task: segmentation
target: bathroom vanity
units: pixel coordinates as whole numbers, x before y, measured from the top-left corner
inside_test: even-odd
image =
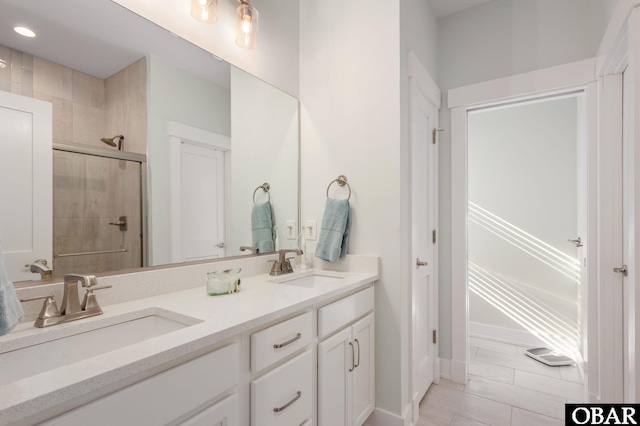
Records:
[[[131,274],[129,290],[122,284],[127,280],[120,276],[113,292],[128,291],[131,298],[140,293],[135,288],[136,277],[145,290],[153,280],[163,281],[182,268],[187,279],[175,286],[192,288],[103,305],[104,315],[41,329],[23,323],[7,336],[0,336],[0,425],[42,423],[48,425],[90,424],[95,425],[132,424],[241,425],[248,426],[293,425],[362,425],[374,408],[374,283],[378,278],[377,257],[351,256],[337,270],[315,269],[276,277],[268,275],[267,255],[249,260],[237,260]],[[242,276],[241,292],[212,297],[205,292],[206,271],[217,270],[242,264],[255,275]],[[100,284],[111,284],[106,276]]]

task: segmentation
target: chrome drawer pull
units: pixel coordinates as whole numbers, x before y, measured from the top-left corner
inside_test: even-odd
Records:
[[[288,403],[281,407],[277,407],[272,410],[275,412],[282,412],[294,403],[301,397],[302,393],[301,391],[297,391],[297,395],[289,402]]]
[[[351,347],[352,361],[352,366],[349,370],[349,372],[350,372],[354,371],[355,367],[355,351],[354,346],[352,342],[349,342],[349,346]]]
[[[357,344],[358,352],[357,361],[354,367],[355,368],[359,367],[360,363],[360,347],[358,339],[355,339],[355,343]]]
[[[273,345],[274,348],[277,349],[284,347],[296,341],[302,337],[302,335],[301,333],[297,333],[297,335],[293,338],[283,343]]]

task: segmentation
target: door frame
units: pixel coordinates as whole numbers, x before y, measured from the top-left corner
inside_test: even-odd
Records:
[[[424,66],[414,52],[409,52],[408,59],[409,119],[409,153],[411,149],[412,132],[411,114],[414,93],[419,91],[435,109],[434,125],[437,129],[439,121],[439,112],[441,108],[441,91]],[[412,292],[414,264],[410,257],[409,262],[410,271],[409,275],[411,284],[406,298],[408,307],[405,311],[407,315],[409,349],[408,354],[409,381],[408,386],[413,416],[417,415],[420,401],[414,399],[413,366],[413,326],[412,315],[413,297]],[[439,296],[438,257],[438,245],[434,243],[433,256],[433,327],[437,334],[439,330],[438,320],[439,316],[438,300]],[[434,188],[435,192],[434,197],[437,204],[438,196],[438,174],[439,142],[433,146],[434,166],[433,176],[435,177]],[[440,377],[439,338],[434,345],[434,383],[439,383]],[[438,217],[438,209],[436,204],[434,211],[434,227],[438,233],[439,224]],[[409,197],[409,223],[413,223],[411,197]],[[409,173],[409,184],[408,193],[412,194],[412,172],[410,168]]]
[[[170,221],[171,249],[170,254],[172,262],[182,262],[181,225],[181,190],[179,177],[181,172],[181,143],[183,139],[195,145],[218,150],[224,152],[224,173],[225,221],[224,238],[226,242],[231,232],[230,219],[230,199],[231,141],[230,137],[180,123],[169,121],[168,125],[170,162],[170,198],[171,208]]]
[[[629,220],[622,225],[626,238],[622,256],[616,267],[626,263],[629,273],[626,278],[619,276],[623,283],[624,311],[622,318],[625,329],[621,344],[624,349],[624,370],[626,374],[622,379],[624,383],[623,397],[625,402],[638,402],[640,395],[640,354],[637,350],[640,340],[640,328],[636,324],[640,315],[640,292],[637,287],[639,274],[636,267],[640,265],[640,251],[637,247],[638,233],[640,226],[640,199],[638,186],[634,183],[640,170],[640,149],[635,148],[640,140],[640,43],[640,0],[620,0],[612,16],[597,53],[596,73],[601,83],[603,112],[608,107],[615,109],[602,124],[616,140],[624,140],[624,134],[631,139],[625,141],[625,147],[634,147],[628,152],[624,152],[623,161],[624,174],[621,184],[624,190],[624,214]],[[628,66],[634,86],[631,114],[625,114],[626,123],[623,123],[623,105],[622,74]]]
[[[613,399],[608,396],[619,394],[616,387],[622,372],[622,347],[615,346],[616,332],[611,332],[612,328],[622,326],[605,315],[600,315],[602,307],[616,306],[618,293],[610,291],[610,282],[617,277],[610,272],[615,260],[610,248],[622,239],[622,235],[612,235],[601,231],[615,218],[615,209],[607,209],[607,201],[601,195],[620,194],[620,187],[616,188],[611,174],[599,173],[612,169],[614,153],[621,148],[621,141],[612,144],[602,132],[598,135],[598,114],[595,58],[535,71],[450,90],[449,99],[452,121],[451,157],[452,179],[451,183],[452,203],[451,225],[452,229],[452,343],[451,375],[453,382],[466,383],[469,373],[468,326],[467,243],[467,204],[468,200],[467,153],[467,110],[479,105],[517,100],[581,90],[586,92],[587,122],[587,174],[586,191],[588,202],[586,216],[588,232],[585,257],[587,262],[588,333],[586,337],[589,375],[600,378],[587,384],[591,398]],[[614,349],[605,351],[599,348]]]

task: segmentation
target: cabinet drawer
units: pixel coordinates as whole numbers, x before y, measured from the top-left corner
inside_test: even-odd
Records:
[[[251,369],[254,374],[300,349],[309,344],[313,339],[312,314],[313,313],[309,312],[283,322],[251,335]]]
[[[180,423],[181,426],[209,426],[213,425],[220,426],[238,426],[238,399],[236,394],[232,394],[226,398],[207,408],[201,412],[185,421]]]
[[[103,425],[107,426],[128,424],[151,425],[167,424],[206,403],[238,383],[239,369],[239,345],[235,343],[190,361],[92,402],[46,422],[45,425],[60,425],[83,424],[95,426]]]
[[[318,310],[318,338],[322,338],[330,334],[370,311],[374,309],[374,290],[372,286],[366,289],[328,305],[323,307]]]
[[[312,352],[308,350],[274,370],[251,382],[251,426],[299,426],[312,416],[312,379],[313,363]]]

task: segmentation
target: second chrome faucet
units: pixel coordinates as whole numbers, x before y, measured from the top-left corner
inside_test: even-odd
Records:
[[[276,276],[288,273],[292,273],[293,269],[290,260],[291,259],[284,256],[288,253],[296,253],[296,255],[302,255],[303,251],[299,249],[284,249],[278,251],[279,256],[277,260],[270,261],[274,263],[271,270],[269,274],[273,276]]]

